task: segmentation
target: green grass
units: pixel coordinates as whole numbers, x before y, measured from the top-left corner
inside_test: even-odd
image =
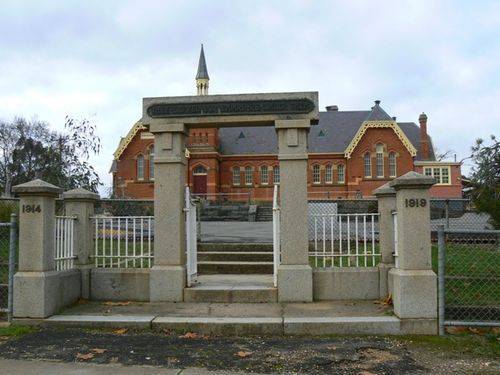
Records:
[[[141,261],[142,263],[142,268],[147,268],[153,264],[153,260],[132,258],[134,256],[133,245],[134,242],[132,238],[128,238],[128,251],[125,246],[126,242],[123,237],[119,240],[116,238],[112,240],[108,239],[103,240],[101,239],[97,240],[97,258],[98,266],[101,267],[107,268],[112,266],[116,268],[141,268]],[[152,239],[150,247],[146,238],[144,241],[142,250],[145,255],[149,253],[153,254],[154,248],[154,242]],[[139,256],[141,253],[141,244],[139,240],[136,240],[135,247],[135,256]],[[95,241],[94,243],[93,260],[94,265],[96,260],[95,255]],[[103,253],[104,254],[113,256],[111,257],[102,258]],[[130,258],[125,258],[125,256],[132,257]]]
[[[29,326],[28,326],[9,325],[11,326],[5,327],[0,327],[0,336],[11,337],[17,337],[37,331],[37,328]]]
[[[333,257],[328,257],[328,253],[331,251],[331,244],[328,240],[325,244],[325,252],[327,256],[321,257],[309,256],[309,263],[311,267],[316,268],[343,267],[372,267],[377,266],[380,261],[380,256],[372,256],[371,252],[372,246],[370,242],[367,243],[367,257],[343,256],[339,257],[337,256]],[[351,254],[356,253],[356,242],[351,240],[350,249]],[[361,255],[363,252],[364,244],[360,241],[358,244],[358,250]],[[318,242],[318,253],[322,253],[323,246],[322,242]],[[335,241],[334,246],[335,254],[338,255],[339,244]],[[343,242],[342,247],[343,253],[347,252],[347,242]],[[379,244],[375,243],[375,254],[380,254]],[[309,246],[309,251],[314,253],[314,242],[311,242]],[[356,258],[358,258],[358,265],[356,265]]]

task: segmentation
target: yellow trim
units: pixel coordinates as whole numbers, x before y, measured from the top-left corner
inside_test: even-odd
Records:
[[[133,126],[130,130],[125,137],[121,138],[121,139],[118,146],[113,155],[115,160],[118,160],[127,147],[135,136],[140,130],[143,130],[147,128],[143,125],[141,121],[139,119]]]
[[[391,128],[395,133],[413,158],[416,156],[417,152],[416,148],[415,148],[395,121],[364,121],[360,128],[349,144],[344,153],[344,156],[349,159],[353,152],[356,147],[361,140],[368,128]]]

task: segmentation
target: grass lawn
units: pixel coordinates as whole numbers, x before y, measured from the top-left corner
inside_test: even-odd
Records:
[[[94,240],[94,250],[92,256],[92,260],[95,265],[96,260],[99,267],[108,268],[150,268],[153,264],[154,240],[149,241],[146,237],[142,243],[139,238],[135,240],[131,237],[127,238],[102,239]],[[96,242],[97,244],[97,255],[96,252]],[[141,257],[141,254],[146,257]],[[151,257],[147,258],[149,254]]]

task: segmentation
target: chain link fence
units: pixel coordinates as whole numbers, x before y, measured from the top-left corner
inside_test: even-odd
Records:
[[[500,231],[447,230],[442,226],[438,231],[438,239],[437,254],[434,252],[434,263],[437,270],[439,280],[438,285],[440,325],[441,333],[444,333],[444,325],[473,325],[500,326]]]
[[[446,230],[459,230],[463,229],[468,230],[490,230],[494,229],[490,221],[490,216],[485,213],[478,212],[471,201],[467,199],[431,199],[430,205],[431,225],[431,230],[433,233],[434,240],[437,235],[437,231],[440,225],[444,225]]]

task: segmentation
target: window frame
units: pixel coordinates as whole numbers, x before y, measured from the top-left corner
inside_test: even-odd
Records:
[[[152,145],[149,149],[149,180],[154,180],[154,145]]]
[[[437,182],[436,183],[435,185],[444,186],[448,186],[452,184],[451,181],[451,166],[428,165],[423,167],[423,174],[426,176],[435,178]],[[443,171],[446,171],[447,182],[443,182]],[[438,175],[437,177],[435,171],[438,170]]]
[[[383,178],[385,177],[385,173],[384,168],[385,168],[384,157],[384,148],[383,144],[379,143],[377,143],[375,147],[376,149],[376,157],[375,155],[376,163],[376,178]]]
[[[269,167],[266,165],[261,165],[260,168],[259,173],[260,171],[260,181],[261,185],[269,185]],[[265,172],[265,179],[264,176],[264,170]]]
[[[372,159],[370,152],[368,152],[368,151],[364,153],[363,158],[364,174],[364,178],[372,178],[372,163],[371,159]],[[368,170],[369,174],[367,172]]]
[[[235,186],[240,186],[241,184],[241,168],[238,166],[233,166],[232,169],[232,185]]]
[[[337,167],[337,180],[338,184],[345,184],[345,165],[343,164],[338,164]],[[342,172],[342,173],[340,172],[341,170]]]
[[[397,159],[396,152],[392,151],[388,154],[389,175],[389,177],[393,178],[397,177]]]
[[[280,167],[278,166],[274,166],[273,169],[273,185],[280,185]],[[277,171],[278,173],[275,172]]]
[[[312,167],[312,183],[315,185],[320,185],[321,183],[321,169],[319,164],[314,164]],[[316,178],[317,176],[317,180]]]
[[[138,181],[144,181],[145,177],[145,167],[144,163],[145,159],[143,154],[138,154],[136,157],[136,177]]]
[[[328,184],[333,184],[333,165],[331,164],[327,164],[325,167],[325,183]]]
[[[244,180],[245,186],[252,186],[254,182],[253,181],[253,168],[250,166],[246,166],[244,170]]]

